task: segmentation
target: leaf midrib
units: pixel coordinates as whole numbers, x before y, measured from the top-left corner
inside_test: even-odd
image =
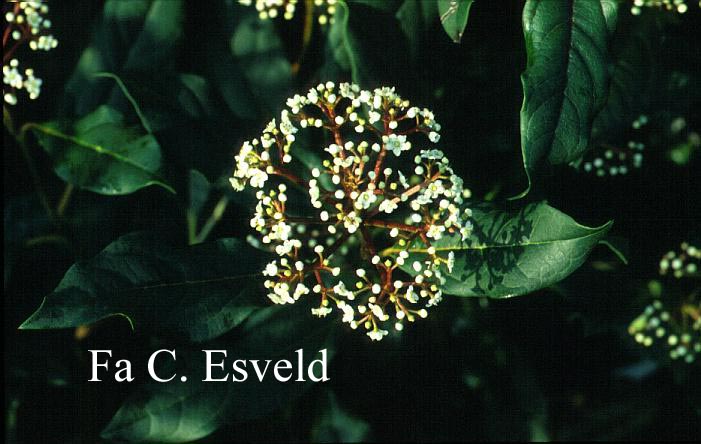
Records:
[[[108,148],[86,142],[74,136],[68,135],[48,127],[34,123],[26,123],[22,129],[22,133],[30,129],[35,129],[49,136],[70,142],[82,148],[88,149],[98,154],[108,156],[135,168],[146,174],[151,179],[150,183],[156,183],[175,193],[174,189],[161,180],[157,175],[140,164]],[[145,135],[145,137],[154,137],[151,135]]]
[[[560,239],[512,244],[504,244],[467,246],[445,247],[434,247],[436,251],[482,251],[490,249],[515,248],[522,248],[532,246],[540,246],[554,244],[554,243],[581,240],[597,235],[611,226],[612,220],[600,227],[593,228],[591,233],[586,235],[577,237]],[[411,249],[405,250],[411,253],[426,253],[428,248],[423,248],[421,249]],[[389,254],[399,252],[399,249],[388,249],[383,252]]]

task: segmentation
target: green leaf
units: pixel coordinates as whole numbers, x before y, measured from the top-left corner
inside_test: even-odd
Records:
[[[182,384],[177,377],[170,383],[149,383],[142,387],[123,404],[101,435],[105,439],[132,442],[187,442],[207,436],[227,421],[236,423],[262,417],[290,403],[312,385],[304,371],[305,382],[297,382],[297,355],[293,352],[301,348],[305,355],[305,366],[314,359],[320,359],[318,351],[331,346],[329,333],[331,322],[312,318],[307,306],[301,302],[292,306],[275,306],[256,312],[241,326],[241,330],[233,343],[208,345],[201,348],[209,350],[227,350],[225,371],[213,366],[212,378],[221,378],[231,373],[233,359],[258,359],[262,368],[268,359],[273,361],[261,383],[249,362],[246,366],[249,378],[243,382],[232,382],[231,377],[225,382],[203,382],[205,355],[201,350],[178,351],[177,363],[186,367],[177,371],[178,375],[187,375],[188,381]],[[283,383],[276,380],[272,373],[274,362],[280,359],[286,359],[293,363],[293,378]],[[156,369],[162,375],[172,375],[176,370]],[[222,354],[214,354],[212,361],[219,362],[224,359]],[[332,350],[328,349],[327,359],[331,358]]]
[[[238,118],[256,120],[276,112],[289,94],[292,83],[292,66],[288,58],[274,21],[260,19],[255,8],[241,5],[235,1],[215,1],[209,6],[210,11],[207,15],[209,31],[203,37],[207,49],[198,61],[203,65],[205,77],[211,81],[212,89],[218,92],[230,111]]]
[[[467,243],[461,243],[459,236],[446,236],[433,244],[444,256],[451,252],[455,255],[455,264],[443,288],[446,293],[458,296],[486,296],[494,298],[503,298],[527,294],[558,282],[580,267],[590,252],[610,229],[612,221],[594,229],[580,225],[570,217],[544,203],[529,204],[517,213],[512,214],[485,207],[473,208],[474,231]],[[404,269],[410,273],[411,268],[407,265]],[[416,249],[412,252],[426,252]]]
[[[269,20],[263,21],[255,14],[250,13],[241,18],[230,40],[230,50],[241,69],[251,91],[265,110],[277,110],[288,94],[291,86],[292,68],[284,53],[282,41],[277,34],[273,22]]]
[[[578,160],[588,147],[593,118],[605,103],[608,92],[609,73],[608,68],[608,41],[614,29],[617,16],[617,2],[613,0],[575,0],[547,1],[529,0],[524,7],[523,23],[528,61],[526,70],[522,76],[524,98],[521,113],[521,142],[524,165],[528,176],[528,188],[523,194],[530,189],[533,173],[540,161],[545,158],[552,164],[562,164]]]
[[[195,217],[199,216],[209,196],[212,186],[203,174],[196,170],[190,170],[189,179],[189,205],[188,212]]]
[[[446,32],[455,43],[460,43],[468,21],[469,16],[469,12],[474,0],[437,0],[438,11],[441,23]]]
[[[636,17],[635,26],[624,22],[620,24],[613,37],[611,46],[612,60],[609,69],[612,73],[605,105],[595,118],[592,128],[592,142],[605,141],[611,144],[612,140],[602,140],[623,133],[635,118],[646,112],[651,98],[659,87],[656,83],[662,80],[655,77],[657,67],[654,60],[659,54],[662,39],[653,37],[661,32],[662,25],[656,20],[654,15],[646,15],[641,17]]]
[[[175,52],[182,38],[182,25],[185,7],[183,0],[107,0],[104,5],[101,19],[90,45],[83,51],[76,68],[66,86],[65,104],[72,114],[82,116],[104,103],[115,105],[115,101],[120,99],[114,85],[110,85],[96,78],[95,74],[102,72],[110,72],[119,75],[125,70],[161,73],[168,66],[173,64]]]
[[[350,73],[352,81],[358,84],[365,84],[369,77],[367,73],[367,67],[363,66],[360,59],[361,50],[357,39],[349,25],[349,18],[350,14],[349,7],[344,1],[338,2],[338,8],[333,22],[330,26],[328,33],[327,48],[327,52],[332,60],[334,60],[338,68],[342,70]],[[328,72],[324,73],[325,78],[339,77],[339,73]]]
[[[225,239],[189,248],[179,248],[160,241],[153,236],[141,233],[125,235],[112,243],[93,259],[72,265],[52,294],[46,297],[37,311],[21,325],[21,329],[50,329],[74,327],[92,323],[110,316],[125,316],[135,329],[183,336],[192,341],[203,341],[222,334],[240,323],[257,308],[266,305],[262,284],[257,278],[267,258],[266,254],[237,239]]]
[[[396,17],[403,32],[407,40],[413,59],[418,55],[421,39],[429,28],[437,19],[437,10],[431,2],[418,2],[414,0],[405,0],[402,5],[396,13]]]
[[[168,159],[169,171],[185,172],[190,169],[195,168],[210,177],[221,174],[221,165],[230,161],[230,142],[233,137],[239,137],[240,131],[236,120],[228,111],[225,103],[216,100],[215,90],[205,78],[194,74],[174,72],[151,73],[140,71],[125,71],[120,75],[109,73],[99,73],[95,76],[105,78],[104,83],[116,82],[122,96],[126,97],[143,126],[156,137],[163,150],[164,158]],[[207,152],[208,156],[202,156],[202,152]]]
[[[197,75],[184,73],[161,73],[155,74],[128,71],[119,76],[112,73],[97,73],[96,77],[108,78],[114,81],[131,104],[145,129],[151,133],[179,126],[190,120],[209,119],[214,117],[209,90],[206,80],[202,77]]]
[[[120,195],[129,194],[150,185],[158,185],[174,193],[173,189],[161,179],[157,173],[161,165],[161,157],[160,146],[153,135],[143,133],[139,128],[126,126],[121,113],[107,106],[101,106],[96,110],[73,124],[73,129],[67,131],[64,124],[57,122],[50,122],[43,124],[26,124],[22,131],[31,130],[38,142],[53,160],[55,173],[63,180],[83,189],[106,195]]]
[[[370,441],[370,425],[364,420],[343,409],[333,391],[328,391],[322,394],[318,417],[312,429],[311,436],[311,442],[319,443],[340,442],[365,442]]]

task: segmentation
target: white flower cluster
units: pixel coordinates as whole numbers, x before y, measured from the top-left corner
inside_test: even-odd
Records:
[[[13,57],[18,48],[26,42],[32,51],[47,51],[57,47],[58,41],[50,34],[51,22],[47,17],[49,8],[47,3],[39,1],[23,1],[4,4],[11,9],[5,12],[6,27],[3,34],[3,91],[4,101],[8,104],[13,105],[17,103],[16,91],[24,89],[31,99],[35,99],[40,95],[42,80],[34,75],[33,69],[27,68],[21,71],[18,59]]]
[[[369,92],[353,84],[327,82],[287,100],[287,108],[266,127],[261,137],[244,143],[236,157],[236,168],[230,181],[235,189],[242,190],[247,184],[258,189],[256,210],[250,225],[280,258],[268,264],[263,272],[270,299],[277,304],[295,303],[300,297],[313,293],[319,297],[320,303],[311,313],[321,317],[331,313],[333,304],[341,312],[343,321],[353,328],[363,327],[371,339],[379,340],[389,333],[383,326],[392,316],[395,330],[402,330],[405,322],[428,316],[426,309],[440,302],[445,271],[451,272],[455,261],[453,253],[444,254],[431,243],[449,235],[465,241],[471,234],[470,210],[464,207],[463,197],[467,195],[462,179],[455,174],[441,150],[415,150],[414,145],[422,135],[434,143],[438,142],[440,127],[430,110],[415,107],[395,93],[394,88],[379,88]],[[318,140],[329,139],[318,152],[326,157],[312,166],[300,160],[308,143],[295,143],[301,131]],[[400,169],[407,164],[412,165],[409,173]]]
[[[701,249],[686,242],[682,243],[680,252],[670,251],[664,255],[660,261],[659,268],[660,274],[664,275],[671,273],[677,278],[693,276],[698,276],[700,272],[701,260]]]
[[[260,19],[264,20],[269,19],[273,19],[281,15],[287,20],[291,20],[294,16],[299,0],[239,0],[239,3],[246,6],[254,5],[259,14]],[[325,25],[328,23],[333,23],[336,7],[338,0],[314,0],[313,5],[314,8],[321,11],[317,17],[318,24]]]
[[[631,140],[623,147],[619,147],[607,144],[603,144],[597,147],[577,165],[585,172],[595,174],[597,177],[626,175],[632,170],[641,168],[643,163],[643,153],[645,146],[642,142]],[[648,124],[648,118],[644,115],[640,115],[631,125],[633,130],[639,130]]]
[[[633,15],[640,15],[642,12],[642,8],[648,7],[653,8],[661,8],[670,11],[675,11],[682,14],[688,11],[688,5],[686,0],[634,0],[630,10]],[[698,1],[699,7],[701,7],[701,1]]]
[[[701,301],[691,301],[682,305],[676,316],[666,309],[660,300],[656,300],[646,307],[641,315],[636,318],[630,325],[628,329],[630,335],[634,337],[635,341],[646,347],[651,347],[657,340],[669,348],[669,357],[675,360],[679,359],[690,364],[701,356]]]

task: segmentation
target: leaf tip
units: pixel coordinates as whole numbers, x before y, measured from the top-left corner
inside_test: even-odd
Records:
[[[36,325],[36,319],[38,315],[42,310],[46,301],[45,297],[38,308],[23,322],[18,326],[18,330],[35,330],[43,328],[39,325]]]

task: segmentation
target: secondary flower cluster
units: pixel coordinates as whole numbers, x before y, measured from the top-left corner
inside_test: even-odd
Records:
[[[259,14],[260,19],[264,20],[269,19],[273,19],[281,15],[287,20],[291,20],[294,16],[299,0],[239,0],[239,3],[246,6],[254,5]],[[324,25],[328,23],[333,23],[334,17],[336,10],[337,0],[313,0],[313,4],[308,3],[306,7],[313,6],[314,10],[319,11],[317,18],[319,24]]]
[[[659,268],[661,275],[672,274],[677,278],[694,276],[698,276],[700,271],[698,266],[701,266],[701,249],[686,242],[681,244],[680,252],[670,251],[664,255],[660,261]]]
[[[463,208],[463,180],[455,174],[440,150],[417,150],[414,145],[424,135],[433,143],[439,142],[440,127],[431,111],[412,106],[391,88],[364,90],[353,84],[327,82],[289,99],[279,119],[270,122],[261,137],[245,142],[235,159],[236,167],[231,182],[234,189],[241,190],[247,185],[256,188],[258,202],[250,225],[280,258],[266,265],[264,272],[269,299],[278,304],[294,303],[303,296],[313,295],[320,303],[311,313],[320,317],[328,315],[334,305],[353,329],[363,327],[372,340],[379,340],[389,333],[384,326],[393,318],[395,330],[402,330],[405,322],[428,316],[426,309],[441,301],[444,273],[452,271],[454,255],[440,252],[432,243],[449,234],[464,241],[471,233],[470,210]],[[322,146],[316,153],[305,150],[311,145]],[[399,169],[406,163],[413,164],[410,171]]]
[[[679,116],[672,119],[669,126],[670,147],[666,156],[674,163],[681,166],[689,164],[698,151],[701,151],[701,135],[691,127],[684,116]]]
[[[6,26],[3,32],[3,96],[6,103],[13,105],[17,103],[16,91],[24,89],[31,99],[35,99],[40,95],[42,80],[34,75],[33,69],[29,68],[21,69],[18,59],[14,57],[15,52],[26,43],[32,51],[48,51],[56,47],[59,42],[50,34],[51,22],[47,17],[49,8],[46,3],[39,1],[22,1],[13,3],[6,2],[4,9]]]
[[[638,169],[642,167],[643,157],[643,153],[645,146],[642,142],[630,140],[626,146],[620,147],[607,144],[601,144],[586,155],[582,162],[578,165],[585,173],[593,173],[598,177],[624,175],[634,169]],[[646,115],[641,115],[631,125],[633,130],[638,130],[647,125],[648,119]]]
[[[651,346],[655,341],[664,341],[669,348],[669,356],[673,359],[682,359],[688,363],[694,362],[701,354],[701,304],[700,289],[696,289],[677,309],[668,310],[660,300],[656,300],[645,308],[644,312],[629,325],[629,332],[637,342],[647,347]],[[699,276],[698,266],[701,261],[701,250],[684,241],[679,253],[671,251],[664,255],[660,262],[660,275],[671,273],[677,278],[686,278]]]
[[[648,7],[662,8],[671,11],[675,11],[682,14],[688,11],[688,5],[686,0],[634,0],[631,8],[631,12],[633,15],[637,15],[641,14],[642,10],[641,8]],[[701,8],[701,0],[698,3]]]
[[[674,314],[665,308],[661,300],[655,300],[652,304],[648,305],[640,316],[631,323],[628,330],[637,342],[646,347],[650,347],[657,341],[664,343],[669,349],[669,355],[671,359],[680,359],[688,363],[694,362],[701,354],[701,300],[690,301],[682,305],[678,312]]]

